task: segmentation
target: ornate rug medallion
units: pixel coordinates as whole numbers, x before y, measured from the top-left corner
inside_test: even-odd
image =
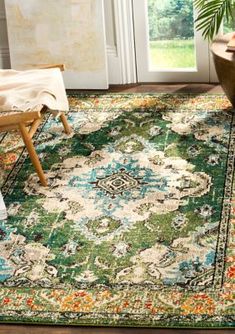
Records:
[[[182,327],[234,327],[234,302],[235,276],[233,187],[235,134],[234,129],[234,117],[225,98],[221,96],[116,94],[110,95],[82,95],[70,97],[71,110],[68,116],[75,130],[69,137],[63,134],[57,121],[49,117],[36,136],[37,149],[49,183],[48,187],[41,186],[26,153],[22,149],[15,135],[8,134],[1,137],[0,169],[0,181],[8,209],[9,220],[0,222],[0,321],[112,326]]]
[[[115,199],[115,195],[121,194],[125,191],[130,190],[136,188],[140,188],[140,184],[142,183],[138,180],[142,178],[137,179],[133,177],[126,172],[125,168],[121,168],[119,171],[109,176],[107,176],[103,178],[98,179],[98,181],[92,183],[97,187],[104,190],[105,192],[109,194]]]

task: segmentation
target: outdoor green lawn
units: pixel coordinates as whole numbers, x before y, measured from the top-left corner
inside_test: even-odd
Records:
[[[150,41],[150,51],[151,69],[162,68],[189,68],[196,67],[195,51],[194,46],[194,39],[188,40],[172,40]]]

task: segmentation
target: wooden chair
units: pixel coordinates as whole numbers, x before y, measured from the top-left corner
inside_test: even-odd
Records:
[[[47,186],[47,181],[44,173],[39,159],[32,141],[33,136],[37,130],[43,119],[44,115],[48,110],[47,106],[42,106],[41,111],[18,112],[2,114],[2,116],[0,112],[0,132],[5,132],[14,130],[18,130],[20,133],[27,149],[32,163],[37,173],[41,183],[43,186]],[[59,117],[63,125],[66,134],[71,134],[71,129],[63,112],[59,112]],[[53,68],[59,68],[62,72],[64,69],[64,65],[47,65],[43,66],[40,66],[40,69]]]

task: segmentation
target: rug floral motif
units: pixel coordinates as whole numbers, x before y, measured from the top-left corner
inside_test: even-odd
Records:
[[[233,198],[234,153],[235,145],[234,115],[226,98],[222,95],[118,94],[70,95],[71,111],[67,114],[74,131],[68,136],[63,134],[61,124],[50,115],[35,136],[35,144],[48,180],[48,187],[41,186],[19,138],[14,134],[5,134],[0,137],[0,183],[8,210],[8,221],[0,221],[0,322],[14,322],[109,326],[183,327],[235,327],[235,229]]]

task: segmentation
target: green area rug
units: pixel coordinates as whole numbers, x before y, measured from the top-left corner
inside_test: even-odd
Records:
[[[63,134],[61,124],[50,116],[35,137],[36,144],[49,184],[47,188],[41,186],[26,153],[18,146],[18,138],[9,134],[1,137],[0,176],[2,191],[8,208],[9,220],[0,222],[0,322],[104,326],[173,327],[235,327],[235,220],[233,208],[233,182],[235,138],[234,116],[224,96],[196,95],[107,94],[103,95],[74,95],[70,97],[71,111],[68,116],[74,131],[69,137]]]

